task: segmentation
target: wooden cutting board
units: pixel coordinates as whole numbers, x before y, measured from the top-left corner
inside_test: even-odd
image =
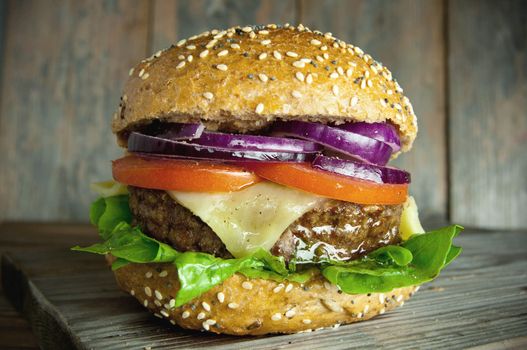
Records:
[[[0,240],[4,253],[2,259],[2,279],[4,292],[10,300],[28,319],[42,348],[63,349],[159,349],[208,348],[295,349],[394,348],[434,348],[449,349],[479,346],[483,348],[527,348],[527,233],[465,232],[457,239],[457,244],[463,246],[464,252],[437,280],[422,287],[418,293],[401,308],[366,322],[308,333],[254,337],[221,336],[179,329],[147,313],[134,299],[118,290],[111,273],[101,257],[69,251],[68,247],[78,243],[85,244],[96,239],[94,233],[89,229],[72,226],[58,228],[56,235],[48,224],[44,230],[33,224],[24,234],[10,226],[1,227]]]

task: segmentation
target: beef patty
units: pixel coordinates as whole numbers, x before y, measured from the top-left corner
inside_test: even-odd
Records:
[[[345,260],[355,259],[385,245],[399,243],[398,228],[403,205],[364,205],[328,199],[292,223],[284,232],[271,250],[272,255],[284,256],[287,261],[295,257],[297,261],[308,262],[326,258]],[[129,186],[129,205],[134,218],[133,224],[139,226],[145,234],[171,245],[178,251],[195,251],[206,252],[225,259],[232,257],[221,240],[208,225],[190,211],[173,200],[165,191],[145,189]]]

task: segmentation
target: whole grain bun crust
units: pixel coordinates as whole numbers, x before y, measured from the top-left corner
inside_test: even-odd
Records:
[[[294,333],[328,327],[334,327],[349,323],[366,320],[402,305],[418,288],[413,286],[395,289],[389,292],[352,295],[340,292],[320,275],[303,284],[284,281],[283,283],[261,279],[250,279],[238,274],[233,275],[222,283],[184,305],[175,308],[175,300],[179,287],[177,271],[173,264],[130,264],[114,271],[116,279],[121,288],[132,295],[145,307],[155,315],[183,328],[238,335],[259,335],[273,333]]]
[[[129,132],[157,120],[168,122],[204,122],[209,129],[221,129],[223,124],[229,124],[241,133],[263,128],[276,119],[289,120],[306,120],[327,123],[342,123],[350,121],[389,122],[397,127],[402,141],[402,151],[409,150],[416,136],[417,128],[416,118],[411,104],[389,70],[359,48],[335,38],[330,34],[313,31],[301,25],[296,27],[287,25],[282,27],[271,24],[266,26],[236,27],[221,31],[213,30],[179,41],[176,45],[155,54],[130,70],[130,76],[125,85],[119,108],[113,119],[112,128],[117,135],[119,143],[124,146]]]

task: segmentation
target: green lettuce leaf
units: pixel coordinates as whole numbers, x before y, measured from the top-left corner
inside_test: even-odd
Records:
[[[182,305],[204,293],[236,273],[240,273],[250,278],[260,278],[281,281],[285,280],[304,283],[320,272],[329,281],[347,293],[354,294],[389,291],[395,288],[424,283],[436,277],[442,269],[461,253],[461,248],[452,245],[452,239],[463,229],[459,226],[452,226],[423,234],[415,235],[399,246],[390,245],[381,248],[360,259],[349,262],[325,261],[319,265],[297,271],[294,263],[286,265],[283,257],[277,257],[264,250],[260,249],[245,257],[234,259],[222,259],[206,253],[194,252],[180,253],[167,244],[158,241],[142,233],[138,227],[132,227],[127,194],[99,199],[93,203],[90,212],[90,220],[98,229],[103,242],[82,248],[77,246],[72,250],[101,254],[111,254],[117,258],[112,265],[112,269],[116,270],[130,263],[172,263],[176,266],[181,287],[176,297],[176,306]]]
[[[92,203],[90,210],[90,220],[93,225],[97,226],[102,239],[108,239],[109,235],[118,224],[122,222],[130,223],[132,219],[132,215],[129,208],[128,199],[128,195],[120,195],[116,196],[101,198]]]
[[[452,246],[452,241],[463,228],[455,225],[438,230],[413,236],[401,245],[399,250],[391,250],[390,246],[379,249],[367,257],[344,264],[326,266],[322,268],[322,274],[327,280],[336,285],[343,291],[350,294],[356,294],[376,292],[386,292],[396,288],[404,287],[428,282],[438,276],[440,271],[456,257],[461,253],[461,248]],[[408,251],[412,257],[410,261],[405,261],[409,256]]]

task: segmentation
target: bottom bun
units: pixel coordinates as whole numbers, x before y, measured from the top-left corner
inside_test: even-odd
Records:
[[[285,282],[281,283],[270,280],[248,278],[237,273],[199,297],[180,307],[173,307],[179,287],[179,283],[176,268],[171,264],[131,264],[114,271],[119,286],[134,297],[158,317],[168,319],[171,323],[188,329],[205,330],[216,333],[239,335],[260,335],[272,333],[294,333],[366,320],[403,304],[419,288],[415,286],[395,289],[387,293],[375,293],[350,295],[340,291],[333,285],[329,283],[320,275],[303,284]]]

